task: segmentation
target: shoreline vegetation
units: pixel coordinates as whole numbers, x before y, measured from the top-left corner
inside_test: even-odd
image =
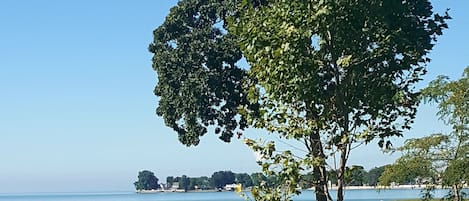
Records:
[[[272,176],[265,176],[261,173],[234,173],[230,171],[218,171],[213,173],[210,177],[206,176],[198,177],[190,177],[183,175],[180,177],[168,176],[165,183],[159,183],[159,180],[152,171],[147,170],[139,171],[138,179],[134,184],[136,188],[136,193],[146,194],[149,193],[169,193],[174,192],[178,193],[187,192],[224,192],[240,190],[244,192],[249,192],[253,186],[259,185],[261,181],[267,182],[275,186],[278,179]],[[344,190],[377,190],[375,191],[386,190],[413,189],[419,190],[432,189],[442,189],[449,188],[449,186],[426,184],[400,184],[392,182],[388,185],[380,185],[378,181],[382,174],[386,166],[377,167],[365,172],[363,167],[354,165],[349,170],[348,179],[344,185]],[[310,191],[314,191],[314,183],[310,174],[302,175],[301,179],[297,185],[297,190]],[[331,190],[339,190],[338,186],[333,184],[338,181],[332,181],[326,186]],[[466,184],[460,187],[467,189],[469,186]],[[417,181],[414,177],[408,180]]]
[[[392,186],[345,186],[344,190],[389,190],[410,189],[418,189],[422,190],[425,189],[426,185],[394,185]],[[220,190],[214,189],[208,189],[204,190],[200,189],[196,190],[189,190],[185,191],[184,189],[169,190],[157,189],[153,189],[151,190],[136,190],[136,193],[142,194],[161,193],[182,193],[189,192],[194,193],[217,192],[230,192],[230,190],[218,189]],[[435,186],[436,189],[449,189],[449,187],[444,187],[440,185]],[[338,188],[337,186],[333,186],[328,188],[331,190],[337,190]],[[301,189],[304,191],[312,191],[315,189],[313,188],[309,188],[305,189]],[[250,190],[249,188],[241,190],[244,192],[249,192]],[[469,189],[469,186],[466,186],[465,189]]]

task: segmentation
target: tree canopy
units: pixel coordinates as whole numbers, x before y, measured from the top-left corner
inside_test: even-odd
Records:
[[[213,185],[216,188],[221,188],[225,187],[226,184],[231,184],[235,183],[235,175],[233,172],[229,171],[220,171],[213,173],[212,177],[211,177]]]
[[[404,182],[412,177],[430,178],[429,183],[434,184],[441,184],[452,187],[451,196],[456,201],[462,200],[462,196],[461,189],[464,183],[469,180],[469,107],[469,66],[464,70],[462,79],[451,81],[445,76],[440,76],[435,80],[430,82],[429,86],[422,90],[422,97],[423,101],[438,103],[438,115],[446,124],[450,125],[452,129],[450,133],[440,133],[434,134],[420,138],[407,140],[404,146],[396,149],[405,153],[395,163],[385,169],[380,181],[384,184],[389,184],[389,182]]]
[[[268,188],[257,189],[268,191],[261,199],[265,199],[273,193],[285,194],[298,193],[295,185],[301,178],[301,170],[313,170],[316,182],[316,200],[331,200],[327,187],[326,157],[330,154],[339,153],[340,166],[337,172],[339,187],[337,199],[342,201],[345,170],[347,160],[353,144],[367,143],[376,138],[382,148],[392,145],[386,137],[401,136],[404,129],[409,129],[414,118],[418,102],[418,95],[414,85],[426,71],[425,66],[430,60],[427,55],[437,38],[447,26],[445,22],[450,16],[433,13],[431,3],[427,0],[403,1],[370,0],[362,1],[334,0],[301,1],[265,0],[257,1],[215,0],[182,0],[173,8],[163,24],[154,31],[154,40],[148,49],[154,54],[152,67],[158,72],[158,82],[154,93],[161,98],[156,113],[163,117],[166,125],[178,132],[179,140],[186,145],[197,145],[200,137],[208,131],[208,127],[213,126],[222,140],[229,141],[235,132],[250,126],[302,142],[309,153],[301,161],[290,151],[278,153],[273,142],[263,144],[247,139],[246,143],[265,157],[261,164],[265,172],[280,179],[285,186],[271,192]],[[241,68],[236,64],[244,55],[250,68]],[[278,195],[278,199],[291,197]]]
[[[178,181],[179,181],[179,189],[183,189],[185,191],[189,190],[190,184],[190,178],[185,175],[182,175]]]
[[[242,187],[249,187],[253,186],[253,182],[250,175],[246,173],[237,173],[239,174],[235,174],[235,182],[238,183],[242,184]]]
[[[332,199],[328,194],[326,185],[327,177],[324,166],[326,156],[324,149],[339,153],[338,181],[339,185],[337,200],[343,200],[343,185],[347,159],[354,144],[367,143],[376,138],[379,139],[379,146],[389,148],[391,143],[386,139],[391,136],[402,136],[402,132],[409,128],[415,117],[418,101],[418,91],[414,89],[414,85],[426,71],[425,66],[430,60],[426,54],[432,49],[437,36],[442,34],[442,30],[447,27],[445,21],[450,16],[434,14],[429,1],[381,1],[377,0],[361,1],[291,1],[273,0],[262,6],[255,6],[246,1],[241,4],[242,10],[240,17],[231,19],[232,26],[230,30],[238,35],[241,49],[250,66],[248,73],[255,82],[248,86],[248,100],[260,104],[260,109],[253,116],[249,116],[249,109],[244,110],[248,115],[248,124],[291,139],[296,139],[304,143],[313,159],[308,159],[294,166],[313,166],[319,182],[316,192],[327,194],[325,196],[317,195],[317,200]],[[270,161],[274,161],[279,157],[271,156],[275,148],[269,145],[263,153]]]
[[[138,173],[138,180],[135,182],[134,183],[136,190],[152,190],[159,189],[160,187],[158,184],[158,179],[154,174],[153,172],[147,170],[143,170]]]
[[[344,178],[346,185],[351,186],[363,186],[365,183],[366,176],[367,172],[365,171],[363,166],[354,165],[351,167],[347,167],[345,173]]]
[[[216,126],[215,133],[220,134],[219,138],[228,143],[237,129],[241,130],[247,127],[244,117],[236,118],[238,105],[249,105],[244,91],[241,84],[246,75],[246,70],[242,69],[236,64],[242,57],[236,38],[233,34],[226,32],[223,27],[223,21],[233,7],[234,1],[206,0],[185,0],[179,2],[171,11],[164,22],[154,32],[154,40],[149,47],[149,51],[154,53],[153,62],[153,68],[158,72],[158,83],[153,93],[160,97],[157,110],[158,115],[163,117],[166,125],[172,128],[177,132],[181,143],[188,146],[199,144],[199,137],[205,134],[208,126]]]
[[[366,179],[366,183],[371,186],[377,186],[379,181],[380,176],[381,176],[384,171],[384,170],[387,165],[383,166],[377,167],[371,169],[368,172],[365,181]]]

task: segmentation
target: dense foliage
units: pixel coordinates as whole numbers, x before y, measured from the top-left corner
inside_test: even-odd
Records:
[[[233,172],[229,171],[220,171],[213,173],[211,179],[214,187],[217,188],[222,188],[227,184],[231,184],[235,183],[235,175]]]
[[[230,171],[218,171],[213,173],[211,177],[204,176],[198,177],[189,177],[185,175],[179,176],[167,176],[165,187],[167,189],[172,189],[174,183],[176,182],[180,185],[176,188],[183,190],[204,190],[222,188],[227,184],[241,184],[242,188],[247,188],[260,185],[264,182],[266,186],[273,187],[278,186],[279,178],[271,175],[269,176],[259,172],[250,174],[246,173],[234,173]],[[369,171],[365,171],[362,166],[353,165],[346,170],[351,171],[351,174],[347,174],[347,181],[362,181],[358,183],[351,182],[346,185],[353,186],[369,185],[373,186],[377,184],[373,183],[367,183],[367,181],[377,181],[381,174],[385,166],[377,167],[373,168]],[[302,189],[311,189],[314,185],[314,176],[310,173],[302,174],[299,182]],[[151,171],[146,171],[140,175],[147,175],[141,177],[151,177]],[[358,170],[359,174],[353,173]],[[336,183],[332,182],[335,186]]]
[[[161,98],[156,113],[163,117],[166,124],[178,133],[180,141],[186,145],[196,145],[211,125],[223,141],[229,141],[235,132],[251,126],[303,143],[308,153],[303,157],[298,158],[290,151],[278,152],[274,142],[262,142],[248,139],[245,143],[265,157],[260,163],[267,178],[275,176],[279,185],[272,187],[261,181],[252,193],[256,200],[290,200],[293,193],[299,193],[297,186],[303,171],[313,171],[317,201],[332,200],[327,188],[328,176],[326,169],[326,157],[338,153],[339,165],[336,176],[339,187],[337,200],[343,201],[343,187],[346,171],[346,163],[354,144],[367,143],[377,138],[381,147],[390,147],[387,137],[402,135],[403,130],[408,129],[415,116],[418,100],[414,85],[425,72],[425,65],[430,60],[427,56],[438,36],[446,26],[445,20],[450,16],[434,14],[429,0],[401,1],[371,0],[357,1],[344,0],[290,1],[278,0],[244,1],[228,0],[182,0],[173,8],[163,24],[154,31],[154,39],[149,49],[153,54],[153,68],[158,72],[158,82],[154,93]],[[250,68],[243,69],[236,65],[243,55],[248,62]]]
[[[367,173],[364,169],[364,167],[362,166],[353,165],[352,167],[347,167],[345,173],[344,177],[345,183],[348,186],[362,186],[365,184]]]
[[[186,175],[182,175],[182,177],[180,177],[178,181],[179,183],[179,189],[182,189],[186,191],[189,189],[190,181],[190,177],[189,179]]]
[[[225,31],[222,26],[223,20],[233,7],[233,2],[216,0],[185,0],[179,2],[177,6],[172,8],[164,23],[154,31],[154,41],[150,44],[149,51],[154,53],[153,62],[153,68],[158,72],[158,83],[154,91],[155,95],[160,97],[156,114],[163,117],[166,125],[174,129],[177,133],[181,143],[188,146],[199,144],[199,137],[205,134],[209,126],[216,126],[215,133],[220,134],[220,139],[229,142],[237,129],[243,130],[247,126],[244,117],[236,118],[238,105],[249,105],[246,99],[246,95],[241,84],[246,75],[245,71],[235,64],[243,57],[238,45],[235,36]]]
[[[173,185],[174,181],[174,177],[172,176],[168,176],[166,179],[166,186],[167,188],[171,188]]]
[[[138,180],[135,182],[134,183],[136,190],[152,190],[159,189],[160,187],[158,183],[158,179],[154,174],[153,172],[147,170],[143,170],[138,173]]]
[[[239,174],[235,174],[235,182],[243,185],[241,186],[243,187],[249,187],[253,186],[253,182],[250,175],[246,173],[237,173]]]
[[[392,136],[402,136],[402,132],[409,128],[415,117],[418,101],[418,92],[412,88],[425,72],[425,65],[430,60],[426,55],[432,48],[437,36],[442,34],[442,30],[447,27],[445,20],[450,17],[433,14],[430,2],[424,0],[414,1],[382,1],[378,0],[358,1],[293,1],[273,0],[262,6],[256,6],[245,1],[241,5],[242,11],[239,18],[232,17],[230,30],[238,35],[242,52],[250,65],[248,73],[255,82],[248,86],[248,95],[249,101],[260,104],[260,109],[251,116],[249,109],[242,110],[247,114],[248,124],[304,143],[309,153],[305,160],[295,160],[289,151],[274,155],[275,147],[268,143],[263,147],[251,142],[247,143],[266,156],[265,166],[278,162],[283,164],[274,168],[284,171],[291,167],[298,169],[312,169],[317,177],[316,200],[331,200],[327,187],[327,175],[325,169],[327,151],[338,152],[340,165],[337,171],[338,189],[337,200],[343,200],[343,184],[345,184],[346,162],[354,144],[367,143],[376,138],[379,139],[379,146],[389,148],[391,143],[386,138]],[[289,173],[289,183],[295,184],[299,173],[294,170]],[[297,193],[292,185],[287,187],[293,190],[279,193]]]
[[[367,172],[366,180],[365,178],[367,184],[371,186],[377,186],[379,181],[380,176],[383,174],[384,170],[387,166],[387,165],[383,166],[373,168]]]

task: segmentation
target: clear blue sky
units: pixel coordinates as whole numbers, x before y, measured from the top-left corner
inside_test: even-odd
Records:
[[[249,149],[237,140],[230,144],[223,143],[211,134],[204,137],[198,147],[186,148],[178,142],[175,133],[163,125],[163,121],[155,115],[157,99],[152,93],[157,77],[151,66],[151,55],[146,49],[152,38],[152,32],[164,19],[170,8],[176,4],[176,0],[130,1],[117,0],[43,1],[33,1],[1,0],[0,8],[0,193],[31,192],[51,192],[132,190],[138,171],[144,169],[153,170],[162,181],[168,175],[182,175],[195,176],[208,175],[218,170],[231,170],[235,172],[253,172],[259,170]],[[469,1],[436,1],[436,10],[441,11],[448,7],[454,19],[450,21],[450,28],[440,40],[432,54],[433,61],[429,67],[429,72],[421,86],[439,74],[446,74],[457,79],[465,66],[469,65],[469,25]],[[349,164],[363,164],[367,169],[392,162],[396,156],[389,156],[377,152],[376,144],[355,151]],[[445,129],[434,118],[434,107],[423,107],[419,114],[415,127],[407,136],[415,137]]]

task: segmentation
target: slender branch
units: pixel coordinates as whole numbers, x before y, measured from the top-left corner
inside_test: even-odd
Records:
[[[302,149],[288,143],[282,140],[276,136],[275,136],[279,142],[280,142],[292,148],[305,153],[310,153],[307,151]]]

